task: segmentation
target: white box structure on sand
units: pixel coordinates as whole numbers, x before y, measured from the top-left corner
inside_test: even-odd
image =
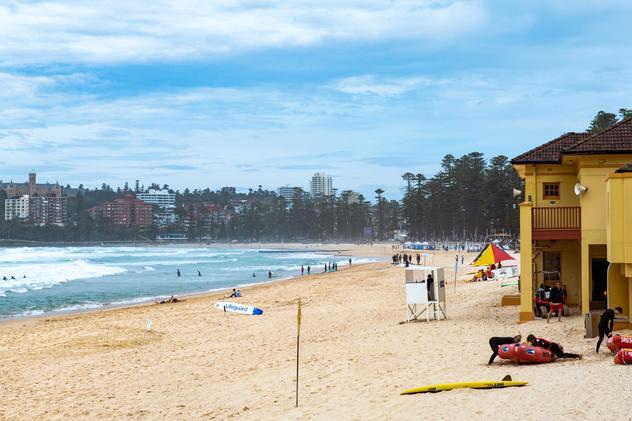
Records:
[[[426,321],[430,322],[431,316],[435,320],[439,320],[447,318],[446,313],[445,286],[444,269],[439,267],[416,266],[405,269],[406,281],[406,290],[407,314],[406,321],[417,320],[425,313],[426,315]]]

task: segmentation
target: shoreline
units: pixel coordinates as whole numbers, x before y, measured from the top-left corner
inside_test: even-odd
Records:
[[[276,279],[269,279],[252,283],[240,284],[210,290],[178,294],[172,294],[149,297],[145,300],[134,302],[110,303],[94,303],[98,307],[66,310],[61,309],[30,315],[21,315],[6,317],[0,317],[0,326],[8,325],[25,321],[36,321],[40,319],[47,319],[69,317],[80,315],[113,311],[131,308],[140,308],[155,305],[169,305],[167,304],[160,304],[154,300],[173,296],[182,300],[214,297],[226,292],[230,291],[234,288],[242,290],[251,290],[258,287],[302,279],[313,278],[324,275],[335,273],[334,271],[327,271],[303,276],[299,275],[283,277]],[[366,258],[371,259],[376,257],[369,257],[358,254],[334,254],[335,250],[308,250],[316,254],[321,254],[332,257],[347,257]],[[280,253],[289,251],[288,250],[280,248],[267,248],[265,249]],[[379,263],[384,263],[378,260],[362,263],[358,263],[357,266]],[[343,265],[337,273],[350,269],[350,265]],[[303,252],[306,250],[296,249],[295,252]],[[144,297],[136,297],[129,300],[139,299]],[[229,247],[232,248],[247,248],[245,247]],[[347,252],[352,250],[343,250]],[[179,304],[179,302],[170,304]],[[224,296],[222,298],[228,298]]]
[[[543,318],[518,325],[518,307],[500,307],[501,295],[517,291],[516,287],[501,288],[499,282],[460,282],[455,290],[450,284],[446,290],[447,320],[400,324],[407,312],[404,269],[386,262],[357,265],[340,271],[244,287],[245,296],[233,301],[264,309],[263,315],[253,316],[226,313],[213,306],[222,291],[191,297],[180,303],[160,305],[148,304],[76,314],[16,321],[0,326],[0,360],[5,362],[0,419],[139,419],[395,419],[410,420],[456,417],[445,408],[457,408],[457,417],[479,419],[492,417],[510,408],[518,414],[530,414],[534,408],[555,417],[591,419],[603,414],[603,407],[621,407],[620,395],[630,389],[626,367],[616,366],[607,350],[595,354],[596,339],[584,339],[583,317],[576,315],[547,323]],[[543,365],[517,365],[500,360],[489,366],[489,336],[511,336],[532,334],[561,343],[567,351],[583,355],[582,360],[562,360]],[[508,374],[516,380],[530,382],[525,388],[455,391],[432,395],[400,396],[401,391],[424,385],[464,381],[499,380]],[[300,408],[295,407],[297,304],[299,297],[302,303],[300,362]],[[434,265],[445,268],[445,280],[452,281],[454,254],[437,252]],[[566,391],[549,399],[551,389]],[[151,331],[146,331],[147,320],[153,321]],[[366,255],[359,247],[354,254]],[[476,255],[465,253],[468,260]]]

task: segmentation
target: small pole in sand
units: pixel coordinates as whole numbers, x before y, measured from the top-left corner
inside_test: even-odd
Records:
[[[298,301],[297,318],[297,347],[296,370],[296,408],[299,404],[299,360],[300,352],[299,354],[300,348],[300,333],[302,313],[301,308],[301,299],[300,296]]]
[[[150,319],[148,319],[147,322],[146,332],[150,332],[152,325],[152,320]]]
[[[458,256],[457,254],[455,261],[454,281],[454,292],[456,295],[456,288],[457,278],[459,259],[458,261]]]

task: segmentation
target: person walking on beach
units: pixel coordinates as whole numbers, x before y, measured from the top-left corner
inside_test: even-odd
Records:
[[[311,271],[311,266],[308,266],[307,269],[307,274],[310,275]]]
[[[304,269],[305,271],[304,266],[305,265],[301,265],[301,276],[305,275],[304,274]]]
[[[522,335],[517,335],[513,337],[493,337],[489,339],[489,344],[493,352],[489,360],[488,365],[492,364],[498,355],[498,347],[503,345],[510,344],[520,343],[522,339]]]
[[[181,275],[181,273],[179,269],[177,269],[177,277],[180,277]]]
[[[419,253],[417,253],[416,257],[417,265],[421,265],[420,264],[421,257]]]
[[[615,315],[624,313],[622,307],[617,307],[613,310],[611,309],[607,309],[602,313],[598,327],[599,327],[599,339],[596,346],[596,352],[598,353],[604,337],[611,338],[614,325]]]

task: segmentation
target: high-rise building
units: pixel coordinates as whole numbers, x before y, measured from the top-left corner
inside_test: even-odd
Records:
[[[28,220],[30,212],[29,200],[29,196],[26,194],[16,198],[5,199],[5,212],[4,219],[7,220],[15,220],[15,219],[24,221]]]
[[[175,193],[171,193],[167,190],[160,190],[150,189],[146,192],[136,194],[136,198],[150,204],[158,206],[159,210],[155,214],[155,223],[159,226],[164,226],[172,224],[176,222],[175,208],[176,206],[176,197]]]
[[[283,196],[286,201],[286,202],[291,203],[297,195],[301,190],[301,188],[299,187],[294,187],[286,185],[286,186],[279,187],[277,190],[279,196]]]
[[[62,226],[68,221],[67,208],[67,197],[59,197],[52,194],[47,196],[39,196],[31,197],[29,201],[30,213],[30,223],[41,226],[50,225],[57,225]]]
[[[153,206],[130,195],[123,198],[116,199],[111,202],[107,202],[88,210],[93,218],[98,217],[107,218],[111,220],[114,225],[124,227],[134,227],[139,228],[151,226],[153,221]]]
[[[162,208],[171,207],[175,207],[176,201],[176,193],[170,193],[166,190],[158,190],[150,189],[146,192],[136,194],[136,198],[145,202],[151,204],[157,205]]]
[[[67,204],[67,198],[62,187],[57,183],[53,184],[49,183],[37,183],[35,171],[28,174],[28,182],[20,183],[11,182],[7,183],[0,182],[0,189],[6,192],[8,199],[5,200],[5,220],[17,219],[37,225],[63,225],[68,221]]]
[[[311,194],[314,198],[321,197],[331,196],[333,194],[332,177],[324,173],[315,173],[311,180],[310,189]]]

